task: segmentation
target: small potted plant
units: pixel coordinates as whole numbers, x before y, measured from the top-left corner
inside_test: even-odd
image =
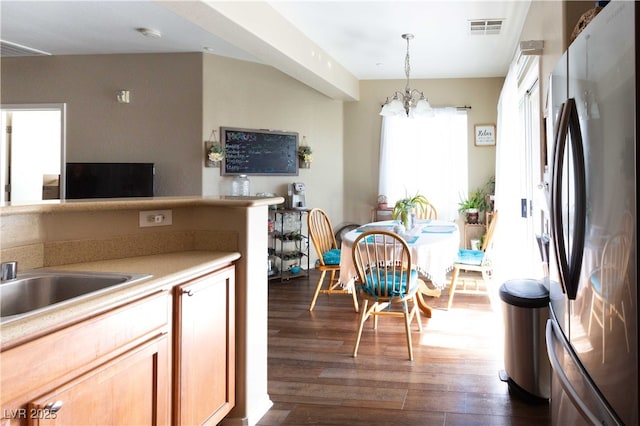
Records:
[[[413,224],[412,222],[413,218],[412,214],[424,211],[429,202],[425,196],[417,193],[414,197],[406,197],[397,201],[396,202],[392,211],[392,215],[393,219],[400,220],[404,226],[405,230],[408,230],[412,228]]]
[[[213,162],[220,162],[224,157],[225,152],[224,148],[218,143],[218,144],[213,143],[209,149],[208,154],[208,159]]]
[[[458,212],[466,214],[466,222],[470,224],[477,224],[479,219],[479,212],[484,211],[489,207],[486,195],[484,189],[479,188],[469,193],[468,198],[460,200]]]
[[[377,199],[378,205],[378,209],[384,210],[388,208],[387,199],[386,195],[378,195]]]
[[[215,130],[212,130],[209,140],[205,141],[206,152],[208,163],[204,164],[208,167],[219,167],[221,162],[225,156],[225,149],[217,139],[216,137]]]
[[[311,163],[313,159],[312,156],[312,150],[310,146],[303,145],[298,148],[298,157],[300,161],[300,164],[299,164],[301,168],[310,168]]]

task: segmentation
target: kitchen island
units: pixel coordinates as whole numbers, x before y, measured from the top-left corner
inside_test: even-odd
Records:
[[[162,289],[231,262],[235,268],[235,406],[224,420],[230,424],[255,424],[271,406],[267,389],[267,272],[264,266],[267,249],[267,210],[269,205],[282,203],[283,198],[225,197],[162,197],[149,199],[94,200],[6,206],[0,208],[1,243],[0,259],[4,261],[15,260],[19,261],[19,270],[40,268],[150,273],[153,277],[128,288],[52,313],[2,327],[2,350],[70,324],[77,318],[90,312],[96,314],[122,301],[134,299],[143,293]],[[140,222],[147,212],[171,210],[171,225],[141,227]]]

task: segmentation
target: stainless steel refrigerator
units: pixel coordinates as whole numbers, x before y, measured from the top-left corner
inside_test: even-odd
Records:
[[[639,421],[637,258],[637,193],[636,180],[638,116],[636,68],[637,28],[638,11],[634,1],[611,1],[594,19],[570,46],[551,76],[547,126],[553,131],[547,141],[549,216],[549,254],[550,317],[546,330],[547,348],[552,369],[551,410],[552,423],[557,425],[612,424],[638,425]]]

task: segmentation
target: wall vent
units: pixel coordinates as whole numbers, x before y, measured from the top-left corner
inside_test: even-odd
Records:
[[[477,20],[469,20],[469,30],[470,34],[475,35],[495,35],[500,34],[501,29],[504,21],[503,19],[483,19]]]
[[[50,53],[20,45],[18,44],[3,40],[0,40],[0,57],[36,56],[50,55]]]

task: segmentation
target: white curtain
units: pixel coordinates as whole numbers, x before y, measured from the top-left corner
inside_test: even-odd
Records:
[[[522,251],[518,240],[513,238],[515,230],[520,228],[521,216],[520,200],[522,196],[521,185],[523,171],[520,159],[522,155],[523,146],[522,119],[520,115],[520,99],[517,78],[517,67],[515,61],[511,66],[506,78],[499,98],[497,119],[496,174],[495,207],[500,216],[494,239],[494,279],[497,284],[513,278],[522,278],[522,263],[531,259],[519,258],[517,254]]]
[[[392,117],[383,117],[381,131],[379,194],[386,195],[390,206],[394,204],[396,200],[419,193],[424,195],[437,209],[439,219],[454,221],[458,216],[458,204],[462,194],[467,194],[468,171],[467,162],[467,111],[454,108],[435,108],[433,117],[418,118]]]

